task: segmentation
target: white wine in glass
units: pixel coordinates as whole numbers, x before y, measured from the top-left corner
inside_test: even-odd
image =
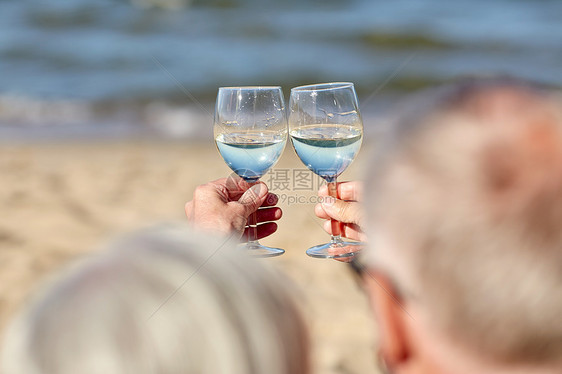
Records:
[[[229,167],[240,177],[250,184],[255,183],[274,166],[281,155],[285,146],[287,138],[287,125],[283,94],[280,87],[263,87],[223,87],[219,88],[216,104],[214,126],[214,134],[217,147],[221,155]],[[258,242],[256,212],[248,218],[248,242],[241,245],[250,255],[258,257],[270,257],[284,254],[284,249],[263,246]]]
[[[359,151],[362,142],[363,128],[362,120],[353,83],[326,83],[296,87],[292,89],[290,99],[289,132],[294,149],[301,160],[309,169],[321,177],[327,182],[330,198],[338,198],[337,189],[337,177],[347,169]],[[341,258],[350,257],[362,249],[364,243],[341,240],[341,223],[332,219],[331,225],[332,233],[331,242],[312,247],[306,251],[309,256],[320,258]]]

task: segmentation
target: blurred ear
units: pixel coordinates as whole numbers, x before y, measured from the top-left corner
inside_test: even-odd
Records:
[[[385,275],[369,269],[364,276],[367,291],[369,295],[371,306],[375,314],[379,331],[379,352],[390,372],[403,372],[406,368],[411,367],[411,360],[413,351],[409,337],[408,330],[409,323],[404,318],[412,318],[404,309],[402,302],[391,281]]]

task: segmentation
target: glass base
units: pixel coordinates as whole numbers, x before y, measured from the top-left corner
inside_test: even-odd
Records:
[[[334,259],[347,258],[351,259],[356,254],[364,248],[365,243],[361,242],[332,242],[315,246],[310,248],[306,251],[307,255],[317,258],[330,258]]]
[[[285,250],[278,248],[264,246],[257,242],[249,242],[245,243],[242,243],[237,246],[240,250],[244,251],[249,256],[258,258],[273,257],[282,255],[285,251]]]

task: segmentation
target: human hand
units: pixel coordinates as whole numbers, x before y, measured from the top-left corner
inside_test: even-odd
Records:
[[[327,233],[332,234],[331,218],[341,222],[341,235],[352,240],[366,241],[367,238],[362,229],[364,217],[363,208],[361,204],[363,195],[363,183],[358,181],[352,181],[350,182],[342,182],[337,184],[337,188],[339,199],[329,198],[328,189],[326,185],[321,187],[318,194],[324,200],[315,206],[315,213],[319,218],[328,220],[322,225]]]
[[[271,221],[279,220],[282,215],[281,209],[275,206],[278,201],[278,196],[268,192],[267,186],[262,182],[251,184],[238,177],[230,177],[216,180],[197,187],[192,200],[185,205],[185,210],[188,220],[195,226],[204,230],[218,232],[224,234],[233,234],[239,237],[248,236],[248,230],[246,226],[250,215],[257,210],[257,234],[259,239],[269,236],[277,230],[277,224]]]

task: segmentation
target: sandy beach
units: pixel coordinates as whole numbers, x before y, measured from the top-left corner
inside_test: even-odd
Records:
[[[161,222],[184,221],[184,204],[191,198],[194,188],[201,183],[225,176],[230,173],[211,142],[201,143],[155,141],[119,142],[78,142],[30,144],[16,146],[0,145],[0,205],[3,213],[0,222],[0,329],[4,329],[8,322],[42,280],[78,256],[87,255],[117,235]],[[312,333],[315,373],[332,374],[376,373],[373,344],[376,340],[376,330],[369,314],[367,301],[346,265],[332,260],[320,260],[307,257],[304,249],[327,240],[327,235],[321,228],[321,222],[313,214],[313,205],[307,198],[315,196],[316,180],[309,185],[305,176],[296,184],[294,174],[306,170],[288,146],[272,174],[264,178],[281,197],[280,205],[284,212],[278,232],[262,242],[287,249],[286,255],[265,260],[277,267],[294,281],[301,292],[300,298],[309,321]],[[364,147],[358,158],[341,179],[353,179],[358,177],[367,157],[368,147]],[[283,179],[289,174],[290,180]]]

